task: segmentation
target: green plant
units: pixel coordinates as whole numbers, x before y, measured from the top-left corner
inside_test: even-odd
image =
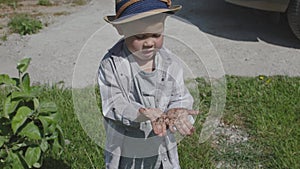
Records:
[[[16,3],[18,3],[17,0],[0,0],[0,4],[5,4],[14,8],[15,9],[16,8],[18,4]]]
[[[48,152],[55,154],[60,154],[64,145],[64,137],[61,128],[58,124],[59,114],[55,103],[42,101],[38,96],[40,88],[30,85],[30,79],[29,75],[26,71],[30,62],[30,58],[25,58],[16,65],[19,72],[19,78],[12,78],[5,74],[0,75],[0,88],[7,91],[2,102],[3,102],[3,108],[0,108],[0,168],[11,168],[15,169],[30,168],[40,168],[42,165],[44,155]]]
[[[42,25],[41,21],[35,19],[25,14],[17,14],[19,15],[15,15],[11,20],[8,25],[12,31],[20,34],[23,35],[37,33],[41,28],[42,30],[43,25]]]
[[[199,145],[199,138],[201,131],[201,125],[205,121],[200,114],[195,123],[196,131],[194,135],[190,137],[185,137],[179,144],[178,149],[181,168],[193,169],[204,168],[202,169],[217,168],[243,168],[247,169],[258,168],[300,168],[299,157],[300,159],[300,106],[299,102],[300,92],[300,77],[263,76],[255,77],[247,77],[227,76],[227,97],[225,110],[222,120],[225,124],[238,126],[237,130],[241,130],[249,134],[247,141],[232,143],[228,142],[230,135],[225,135],[227,132],[226,128],[222,127],[221,134],[217,136],[221,138],[217,143],[214,137]],[[39,90],[39,99],[46,101],[54,101],[60,114],[59,124],[63,130],[67,143],[64,148],[64,153],[59,157],[51,155],[48,152],[44,159],[42,168],[48,169],[91,168],[105,168],[104,156],[104,152],[101,145],[97,145],[94,141],[90,139],[83,129],[74,111],[74,106],[72,98],[72,89],[63,87],[59,85],[44,86],[38,86]],[[209,112],[211,96],[211,85],[203,79],[197,79],[199,86],[199,95],[192,95],[195,97],[200,97],[201,102],[200,109],[202,113]],[[0,106],[4,102],[7,91],[0,89]],[[96,93],[99,106],[101,105],[98,85],[96,85]],[[90,117],[90,113],[95,114],[98,112],[93,112],[87,111],[86,116]],[[96,133],[95,135],[104,138],[105,136]],[[232,128],[234,132],[237,129]],[[86,91],[93,91],[89,89]]]
[[[50,1],[48,0],[39,0],[38,3],[38,5],[47,6],[48,6],[52,5]]]
[[[79,6],[84,5],[88,2],[85,0],[74,0],[73,3],[75,5],[81,5]]]
[[[0,39],[3,41],[7,41],[7,37],[8,38],[6,34],[2,35]]]

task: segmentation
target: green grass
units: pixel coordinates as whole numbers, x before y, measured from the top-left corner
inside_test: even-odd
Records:
[[[278,76],[276,77],[266,77],[262,76],[258,78],[246,78],[234,77],[228,78],[228,84],[227,100],[224,121],[229,124],[235,124],[244,128],[250,135],[250,139],[248,143],[239,145],[242,150],[237,154],[229,150],[216,158],[219,158],[235,160],[237,164],[241,164],[246,161],[246,168],[251,168],[258,167],[260,164],[264,168],[300,168],[300,162],[296,159],[300,159],[300,78],[291,78]]]
[[[183,169],[215,168],[216,164],[220,161],[224,161],[231,165],[227,168],[284,168],[300,168],[300,164],[298,159],[300,159],[300,78],[281,77],[281,76],[255,78],[227,76],[227,100],[223,118],[222,120],[228,125],[237,125],[249,134],[249,140],[238,144],[230,145],[224,143],[217,147],[211,146],[211,140],[206,141],[205,143],[199,144],[199,135],[201,130],[201,126],[196,126],[196,133],[191,137],[187,137],[179,143],[179,156],[181,165]],[[41,87],[42,90],[41,99],[47,100],[51,100],[56,102],[62,115],[60,123],[66,138],[71,143],[66,145],[65,150],[61,157],[53,157],[49,155],[44,164],[43,168],[51,169],[60,168],[75,168],[73,169],[95,168],[99,169],[104,168],[103,150],[92,141],[83,130],[74,112],[72,97],[72,89],[54,86],[52,87]],[[205,81],[200,81],[201,84],[199,97],[202,99],[200,107],[205,114],[208,111],[210,102],[210,93],[209,84],[205,84]],[[0,92],[0,97],[3,98],[3,92]],[[219,150],[222,146],[222,151]]]
[[[69,141],[70,143],[66,145],[65,150],[61,157],[62,158],[51,157],[50,155],[43,168],[47,169],[66,168],[78,168],[82,169],[99,168],[103,168],[104,164],[103,154],[103,150],[92,141],[83,130],[74,112],[73,104],[72,99],[72,91],[73,90],[55,86],[53,87],[44,87],[42,92],[41,99],[55,101],[59,108],[59,110],[62,114],[62,118],[60,124],[63,130],[65,135],[65,139]],[[53,162],[54,159],[57,162]]]

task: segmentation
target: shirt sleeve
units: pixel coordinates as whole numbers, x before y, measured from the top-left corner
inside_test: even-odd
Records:
[[[176,74],[173,74],[174,78],[174,87],[171,96],[170,101],[168,106],[168,110],[174,108],[181,108],[192,109],[193,107],[194,100],[192,96],[186,87],[184,83],[183,71],[182,67],[179,71],[178,68]],[[194,124],[195,122],[194,116],[190,115],[188,117],[191,123]]]
[[[141,124],[136,120],[141,115],[138,110],[143,106],[136,102],[129,99],[128,91],[126,91],[117,74],[117,71],[112,60],[106,59],[101,62],[98,72],[98,84],[99,84],[102,103],[102,110],[104,116],[122,124],[130,127],[139,128]]]
[[[194,100],[190,93],[186,87],[184,83],[183,70],[182,68],[178,70],[172,75],[174,79],[173,89],[168,107],[168,109],[175,108],[183,108],[192,109]]]

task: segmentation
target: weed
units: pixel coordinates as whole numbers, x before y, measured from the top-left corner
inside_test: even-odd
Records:
[[[8,37],[7,34],[3,34],[5,35],[2,35],[0,39],[3,41],[7,41]]]
[[[38,98],[39,89],[34,86],[31,86],[30,81],[30,76],[26,71],[30,62],[30,58],[26,58],[17,63],[17,67],[19,74],[19,78],[13,78],[6,74],[0,74],[0,87],[9,92],[3,97],[4,102],[2,102],[3,108],[0,112],[0,120],[1,124],[0,131],[0,160],[1,158],[0,168],[39,168],[42,166],[43,158],[47,152],[57,156],[62,153],[64,142],[63,133],[60,126],[57,123],[60,113],[58,113],[55,103],[51,102],[46,102]]]
[[[18,2],[17,0],[0,0],[0,4],[4,4],[12,7],[15,9],[17,8]]]
[[[74,0],[72,3],[75,5],[84,5],[88,2],[85,0]]]
[[[41,21],[35,19],[25,14],[16,14],[11,20],[8,25],[12,31],[13,32],[19,33],[19,34],[23,35],[37,33],[41,28],[42,30],[43,25],[42,25]]]
[[[48,0],[39,0],[38,3],[38,5],[46,6],[50,6],[53,4]]]
[[[62,11],[60,12],[56,12],[52,15],[57,16],[69,15],[71,13],[66,11]]]

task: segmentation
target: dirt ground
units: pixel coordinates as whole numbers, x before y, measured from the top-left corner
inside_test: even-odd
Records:
[[[0,4],[0,37],[8,36],[6,35],[10,34],[10,32],[8,26],[7,26],[10,20],[14,15],[22,13],[27,14],[39,20],[43,23],[44,26],[48,26],[53,23],[54,23],[55,19],[59,18],[61,16],[68,15],[76,11],[82,6],[91,1],[89,0],[51,0],[50,3],[52,5],[46,6],[40,5],[38,4],[39,0],[18,0],[17,3],[5,4]]]
[[[72,82],[76,81],[83,86],[93,84],[101,58],[110,47],[120,38],[114,28],[104,21],[103,16],[115,14],[114,0],[89,0],[86,5],[78,5],[79,0],[57,1],[52,1],[54,5],[50,6],[37,6],[38,0],[18,0],[18,6],[1,6],[0,11],[0,25],[4,25],[0,31],[7,33],[6,41],[0,40],[0,72],[14,77],[18,73],[15,69],[16,62],[25,57],[31,57],[32,61],[28,71],[31,75],[32,82],[48,83],[65,82],[65,86],[72,86]],[[215,58],[219,59],[226,74],[242,76],[275,75],[300,76],[300,44],[290,30],[287,24],[276,24],[269,21],[268,15],[254,10],[232,5],[220,0],[213,1],[205,0],[191,2],[179,0],[174,0],[174,4],[180,4],[184,7],[176,15],[180,19],[170,18],[166,26],[172,27],[171,36],[181,40],[166,39],[166,46],[183,58],[184,62],[195,72],[201,75],[206,73],[205,68],[211,68],[210,64],[205,66],[201,60],[217,55]],[[14,33],[5,32],[5,24],[14,13],[26,12],[38,17],[46,26],[36,34],[21,36]],[[196,56],[187,50],[186,46],[201,50],[196,62],[194,57],[183,57],[185,56]],[[77,79],[73,76],[79,71],[86,80]],[[183,41],[182,38],[188,38]]]

